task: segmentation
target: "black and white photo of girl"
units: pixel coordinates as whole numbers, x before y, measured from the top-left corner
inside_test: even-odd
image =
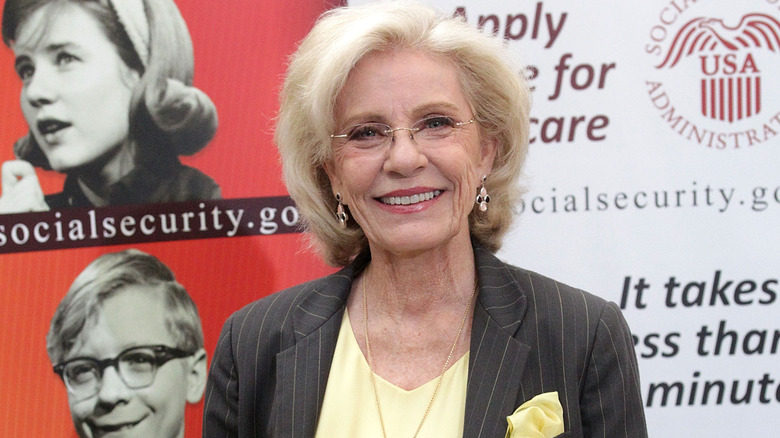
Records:
[[[183,18],[172,0],[6,0],[2,20],[3,41],[14,53],[14,68],[22,84],[19,104],[30,131],[13,145],[16,159],[3,163],[0,213],[16,213],[72,207],[86,207],[217,199],[221,198],[221,189],[214,180],[197,169],[182,164],[179,157],[194,154],[206,146],[217,131],[217,114],[214,104],[206,94],[192,86],[194,65],[192,42]],[[34,167],[60,172],[66,176],[62,192],[44,195]]]

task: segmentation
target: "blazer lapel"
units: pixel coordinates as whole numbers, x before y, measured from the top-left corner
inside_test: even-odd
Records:
[[[514,338],[519,328],[527,307],[525,294],[517,290],[517,283],[501,262],[485,249],[475,245],[475,259],[480,285],[479,296],[475,309],[471,335],[469,371],[464,430],[464,437],[504,437],[507,427],[505,416],[512,415],[520,389],[521,375],[531,347]]]
[[[318,414],[321,407],[346,302],[350,291],[353,278],[367,263],[367,257],[358,257],[353,264],[330,276],[323,282],[317,283],[314,289],[306,292],[307,294],[293,311],[294,344],[276,355],[277,365],[276,400],[274,404],[276,424],[274,436],[293,437],[310,437],[315,435]]]

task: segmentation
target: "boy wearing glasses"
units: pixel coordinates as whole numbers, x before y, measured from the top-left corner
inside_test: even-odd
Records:
[[[184,437],[184,412],[186,403],[196,403],[202,398],[206,377],[206,361],[201,324],[195,304],[167,266],[154,257],[134,249],[100,256],[77,277],[55,312],[47,338],[47,350],[55,371],[66,385],[71,415],[79,437],[92,438],[109,435],[113,437],[180,438]]]

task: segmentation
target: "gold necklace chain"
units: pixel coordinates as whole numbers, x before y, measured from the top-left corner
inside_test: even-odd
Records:
[[[425,412],[418,426],[413,438],[417,437],[430,411],[435,398],[441,385],[445,373],[448,367],[465,325],[468,315],[470,309],[478,288],[478,284],[475,280],[475,286],[465,311],[458,331],[441,372],[437,379],[433,394],[428,404]],[[376,405],[384,438],[387,438],[376,382],[375,375],[372,364],[373,363],[368,332],[367,301],[366,288],[366,279],[363,277],[362,287],[364,318],[364,330],[367,358],[370,374],[370,379],[375,398]]]

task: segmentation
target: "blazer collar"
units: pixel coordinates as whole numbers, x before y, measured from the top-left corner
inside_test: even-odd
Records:
[[[514,336],[518,330],[527,308],[527,295],[518,285],[518,281],[504,263],[493,254],[480,245],[476,243],[474,245],[475,261],[479,283],[479,302],[492,320],[510,336]]]
[[[272,418],[272,436],[295,437],[314,436],[316,429],[316,423],[322,404],[343,314],[353,280],[364,268],[371,258],[367,252],[357,257],[353,263],[334,274],[310,283],[300,291],[305,295],[293,310],[292,325],[294,337],[294,342],[290,347],[276,354],[276,374],[277,378]]]
[[[503,262],[477,242],[473,241],[475,260],[479,284],[478,302],[491,319],[509,336],[514,336],[517,332],[527,307],[526,294],[519,288],[516,280]],[[325,279],[314,284],[314,292],[309,294],[296,307],[293,320],[294,329],[297,341],[318,329],[331,317],[343,310],[350,292],[352,281],[363,271],[371,259],[369,251],[364,251],[349,265]]]
[[[293,316],[293,326],[296,342],[297,342],[319,329],[330,319],[337,314],[342,312],[345,306],[351,290],[352,283],[370,261],[370,253],[364,251],[349,265],[334,274],[312,283],[312,288],[296,307]]]
[[[531,347],[515,338],[527,309],[527,298],[509,269],[491,253],[475,243],[475,260],[479,282],[479,296],[474,312],[471,337],[469,371],[464,428],[464,437],[505,437],[507,426],[506,417],[513,412],[521,387],[521,378]]]
[[[479,284],[478,304],[491,320],[500,327],[505,334],[511,337],[516,335],[527,308],[527,300],[525,292],[520,289],[517,281],[504,263],[475,241],[474,246],[475,261]],[[363,271],[371,259],[369,251],[364,251],[349,265],[313,285],[313,293],[309,293],[295,308],[293,322],[296,342],[318,329],[329,319],[343,310],[351,290],[352,281]]]

